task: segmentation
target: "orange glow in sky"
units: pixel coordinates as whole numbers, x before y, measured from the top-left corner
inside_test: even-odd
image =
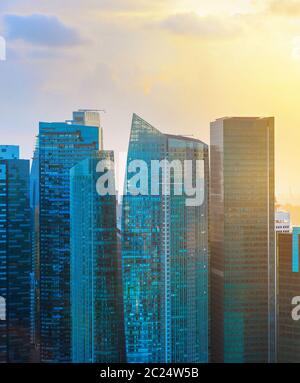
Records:
[[[5,137],[7,144],[20,143],[25,156],[30,158],[39,120],[63,120],[69,118],[72,110],[79,108],[105,108],[108,112],[103,118],[105,134],[105,147],[126,152],[132,112],[137,113],[161,130],[178,134],[191,134],[205,141],[209,141],[209,122],[224,116],[276,116],[276,194],[287,194],[300,195],[300,179],[298,175],[298,165],[300,158],[300,121],[299,104],[300,82],[300,1],[296,0],[96,0],[9,1],[3,0],[0,9],[3,16],[0,23],[0,35],[6,36],[9,49],[7,61],[0,63],[0,100],[2,107],[0,125],[1,138]],[[55,16],[62,25],[75,31],[80,38],[72,44],[61,44],[41,38],[37,43],[29,33],[26,37],[16,36],[16,25],[6,18],[7,14],[20,16],[37,14],[41,16]],[[17,105],[18,112],[12,122],[11,116]]]

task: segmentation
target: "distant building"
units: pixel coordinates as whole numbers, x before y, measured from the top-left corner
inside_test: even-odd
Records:
[[[114,172],[113,166],[114,158],[113,152],[107,151],[102,151],[92,155],[75,166],[71,170],[71,202],[70,206],[71,226],[71,289],[72,335],[72,362],[77,363],[112,363],[125,362],[125,350],[121,264],[117,235],[116,208],[116,195],[111,195],[100,196],[96,189],[97,181],[104,172],[97,172],[97,166],[100,161],[107,161],[107,170]]]
[[[275,230],[276,232],[287,233],[291,232],[291,224],[290,213],[288,212],[276,211],[275,214]]]
[[[278,266],[277,270],[278,290],[278,305],[277,309],[278,314],[277,353],[277,359],[279,363],[300,363],[300,321],[293,320],[292,315],[293,306],[291,301],[295,297],[300,296],[300,283],[299,260],[300,228],[294,228],[292,233],[277,233],[277,254]]]
[[[128,154],[126,184],[122,204],[123,209],[122,220],[122,247],[126,345],[128,362],[143,363],[173,362],[192,363],[208,362],[209,305],[208,280],[209,261],[208,256],[208,145],[193,138],[163,134],[138,116],[133,115]],[[183,186],[176,176],[181,175],[174,171],[174,175],[168,180],[156,173],[151,178],[152,183],[156,178],[162,188],[156,193],[149,193],[134,195],[130,193],[128,187],[131,182],[129,165],[134,161],[146,163],[150,175],[152,160],[160,161],[165,160],[171,163],[174,159],[181,162],[188,161],[196,168],[196,160],[203,165],[201,174],[196,177],[201,184],[204,198],[197,206],[186,206],[187,194],[175,195],[174,187]],[[147,187],[151,182],[143,172],[142,181]],[[190,175],[189,181],[195,184],[196,174],[195,169]],[[170,194],[162,192],[169,190]]]
[[[254,362],[264,363],[274,361],[276,344],[275,335],[275,315],[276,311],[275,276],[276,264],[275,260],[274,183],[274,118],[241,118],[237,117],[219,119],[211,124],[211,140],[210,215],[210,242],[211,260],[212,358],[213,362],[249,363]]]
[[[29,161],[19,159],[19,148],[15,146],[0,146],[0,317],[0,362],[21,363],[30,362],[30,283],[31,261],[31,235],[29,189]]]

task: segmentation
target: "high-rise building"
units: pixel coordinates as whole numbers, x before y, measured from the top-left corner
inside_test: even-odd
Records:
[[[19,146],[11,145],[1,145],[0,148],[0,160],[19,159]]]
[[[1,299],[0,338],[0,362],[21,363],[30,361],[30,283],[31,261],[31,236],[29,190],[29,161],[19,159],[19,148],[15,146],[0,146],[0,295]]]
[[[72,335],[72,361],[76,363],[116,363],[125,361],[125,354],[122,287],[121,258],[117,242],[116,201],[114,182],[114,153],[109,151],[101,151],[71,168],[71,204],[70,208],[71,220],[71,289]],[[96,188],[97,183],[101,176],[106,177],[109,172],[113,189],[109,195],[99,195]],[[101,171],[97,168],[100,163],[104,164]]]
[[[211,327],[212,341],[212,362],[266,362],[274,360],[275,350],[275,262],[274,183],[274,118],[223,118],[211,123],[211,150],[210,207],[211,297],[212,321]]]
[[[40,306],[37,310],[40,314],[39,323],[40,329],[39,333],[41,358],[41,362],[71,362],[71,326],[70,303],[70,169],[87,157],[94,151],[99,149],[99,127],[79,125],[68,123],[45,123],[41,122],[39,128],[38,143],[36,153],[38,163],[39,185],[38,197],[39,201],[38,211],[39,241],[38,252],[39,282]]]
[[[275,214],[275,230],[276,232],[287,233],[291,232],[291,222],[290,213],[288,212],[280,211],[276,211]]]
[[[208,146],[201,141],[191,138],[163,134],[138,116],[134,114],[132,125],[129,147],[125,191],[123,199],[122,232],[123,279],[125,316],[125,330],[127,357],[128,362],[144,363],[161,362],[208,362],[208,313],[209,309],[208,288],[208,168]],[[189,203],[189,196],[184,192],[177,192],[183,189],[183,177],[194,185],[197,181],[201,186],[201,197],[195,205]],[[144,189],[139,193],[133,193],[131,187],[136,182],[137,188]],[[140,180],[133,181],[135,169],[140,171]],[[165,175],[160,171],[167,168],[169,163],[171,172],[165,171]],[[189,171],[185,168],[186,164],[192,165],[193,170]],[[202,170],[196,174],[197,165]],[[161,163],[161,168],[156,168],[157,163]]]
[[[98,127],[99,131],[99,149],[103,151],[103,129],[101,125],[101,119],[100,112],[102,111],[96,110],[85,109],[81,109],[73,112],[73,119],[72,123],[74,123],[80,125],[90,126],[94,126]]]
[[[32,238],[32,250],[31,283],[31,342],[33,346],[34,357],[34,361],[39,361],[40,341],[40,264],[39,258],[40,254],[40,246],[39,235],[40,231],[39,224],[39,194],[40,190],[39,179],[39,166],[38,147],[35,147],[30,174],[30,202],[31,216]]]
[[[299,251],[300,235],[300,228],[293,228],[293,233],[277,233],[277,260],[278,264],[277,273],[278,306],[277,308],[278,318],[277,329],[278,327],[277,340],[277,361],[280,363],[300,363],[300,321],[293,318],[292,311],[295,307],[293,304],[293,298],[299,297],[300,293]]]

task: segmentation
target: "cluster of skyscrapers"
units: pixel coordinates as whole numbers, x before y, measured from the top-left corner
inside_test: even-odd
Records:
[[[274,118],[223,118],[212,123],[210,146],[194,138],[164,134],[134,114],[130,137],[123,198],[118,202],[114,181],[114,153],[103,149],[103,136],[99,111],[81,110],[73,113],[73,120],[60,123],[40,123],[31,169],[29,161],[19,159],[19,148],[14,146],[0,146],[0,362],[87,363],[103,363],[128,362],[132,363],[283,362],[300,362],[300,322],[292,319],[292,298],[300,294],[299,253],[299,229],[285,230],[275,235],[274,148]],[[96,188],[99,178],[108,173],[113,180],[109,194],[100,194]],[[189,203],[190,193],[184,188],[188,177],[191,188],[200,185],[201,197],[196,204]],[[153,162],[161,164],[149,176]],[[141,192],[132,194],[133,182]],[[135,182],[134,169],[139,171],[139,180]],[[155,179],[158,186],[154,194],[152,184]],[[146,165],[147,172],[142,171],[142,163]],[[107,164],[99,170],[99,162]]]

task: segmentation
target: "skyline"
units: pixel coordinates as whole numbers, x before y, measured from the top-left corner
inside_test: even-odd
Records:
[[[7,144],[21,144],[22,158],[31,158],[39,121],[60,121],[71,117],[64,112],[84,107],[106,109],[107,113],[102,115],[104,131],[105,149],[126,153],[128,147],[131,116],[134,111],[155,126],[161,126],[164,132],[182,135],[193,135],[209,144],[209,123],[218,117],[229,116],[276,116],[276,194],[300,194],[300,183],[297,179],[297,147],[300,140],[297,96],[300,80],[300,7],[297,1],[223,1],[161,0],[154,2],[149,0],[95,1],[44,1],[41,5],[29,0],[9,1],[3,0],[0,6],[0,35],[5,37],[7,42],[7,60],[0,62],[1,103],[0,134],[5,134]]]
[[[211,164],[209,178],[208,146],[201,141],[162,133],[134,114],[127,163],[140,158],[148,161],[162,158],[198,161],[201,157],[206,164],[203,179],[206,191],[204,203],[200,206],[187,206],[184,196],[176,194],[177,176],[166,179],[166,172],[162,172],[161,185],[173,192],[149,196],[132,194],[129,187],[123,201],[122,229],[117,231],[115,194],[97,195],[98,189],[94,187],[98,177],[98,157],[112,152],[98,152],[100,139],[98,127],[73,123],[41,123],[39,140],[36,153],[31,195],[39,195],[38,204],[31,206],[32,244],[32,255],[26,254],[34,274],[25,273],[27,281],[32,281],[27,290],[33,300],[22,308],[30,308],[32,339],[30,360],[52,363],[70,363],[72,354],[83,351],[90,362],[103,357],[106,362],[122,353],[123,347],[116,344],[115,332],[111,327],[104,337],[100,335],[106,326],[112,324],[108,318],[121,302],[109,287],[113,273],[120,273],[119,262],[110,263],[112,259],[107,252],[111,244],[112,254],[122,255],[124,317],[121,311],[116,319],[124,323],[127,362],[141,363],[166,362],[251,362],[264,363],[276,361],[275,310],[276,285],[275,281],[274,172],[274,118],[225,118],[211,123]],[[17,147],[4,146],[1,150],[6,158],[4,165],[13,164],[19,151]],[[84,333],[95,319],[100,323],[99,332],[92,333],[88,343]],[[17,210],[13,199],[7,199],[8,218],[13,211],[19,216],[24,209]],[[18,249],[20,236],[11,236],[6,243]],[[298,305],[292,312],[285,308],[284,315],[295,321]],[[76,293],[85,288],[84,296],[98,298],[91,304]],[[78,260],[81,266],[70,273],[70,259]],[[104,261],[98,272],[90,263],[93,259]],[[24,160],[28,165],[26,176],[28,180],[25,186],[29,204],[29,161]],[[15,186],[6,194],[13,198],[19,189]],[[11,351],[11,347],[4,347],[4,362]],[[10,308],[7,318],[13,318],[17,308]],[[220,342],[219,330],[224,331],[224,348]],[[211,313],[209,317],[209,297],[214,297]],[[112,343],[111,351],[106,354],[108,342]],[[102,304],[109,310],[102,316]],[[210,320],[212,324],[211,339],[208,331]],[[292,305],[298,304],[294,296]],[[106,265],[103,256],[110,260]],[[211,218],[208,225],[208,210]],[[211,285],[208,276],[211,271]],[[210,269],[209,253],[212,261]],[[81,342],[77,337],[81,332]],[[14,280],[13,272],[9,279]]]
[[[202,372],[201,363],[268,364],[299,361],[300,341],[300,182],[297,172],[300,118],[297,96],[300,88],[300,0],[8,0],[0,1],[0,365],[10,363],[57,364],[108,364],[107,375],[132,379],[136,376],[170,378],[199,377]],[[95,376],[105,377],[106,371],[101,369]]]

